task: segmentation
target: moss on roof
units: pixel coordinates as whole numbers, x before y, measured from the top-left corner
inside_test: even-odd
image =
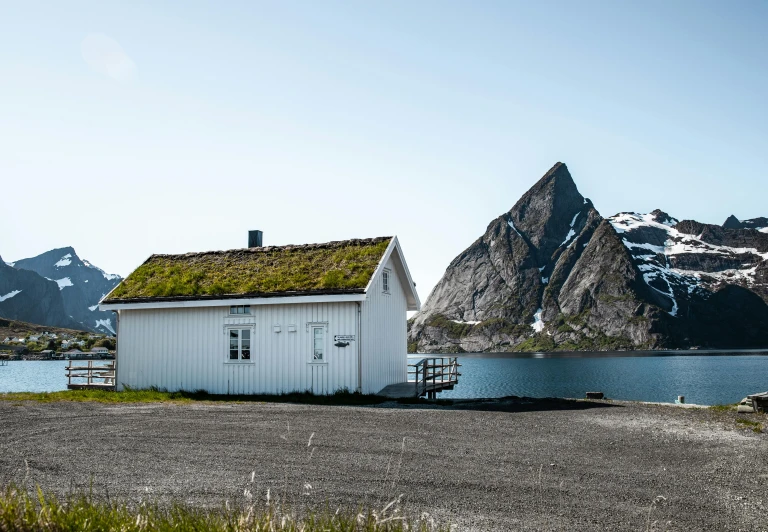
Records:
[[[256,248],[175,255],[153,255],[113,290],[104,303],[115,303],[140,300],[281,295],[285,293],[330,293],[363,292],[390,242],[391,236],[370,239],[360,239],[320,244]]]

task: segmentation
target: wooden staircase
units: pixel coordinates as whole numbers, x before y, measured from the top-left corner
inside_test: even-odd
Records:
[[[423,397],[425,396],[429,399],[435,399],[438,392],[445,390],[452,390],[457,383],[460,375],[458,368],[462,366],[458,364],[457,357],[428,357],[408,365],[408,382],[389,385],[377,394],[393,398]]]

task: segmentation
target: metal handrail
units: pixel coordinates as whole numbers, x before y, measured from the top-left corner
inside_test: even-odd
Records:
[[[458,364],[457,357],[426,357],[413,364],[408,364],[408,382],[413,382],[415,387],[416,395],[421,396],[427,394],[433,398],[435,393],[453,386],[458,383],[458,378],[461,374],[457,371],[461,364]],[[411,381],[410,375],[415,376]]]

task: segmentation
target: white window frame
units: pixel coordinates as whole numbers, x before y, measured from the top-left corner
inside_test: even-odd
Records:
[[[252,316],[251,312],[250,305],[230,305],[228,311],[230,316]],[[243,308],[243,313],[237,312],[232,312],[233,308],[236,309]]]
[[[327,356],[328,356],[328,322],[311,322],[306,325],[309,332],[309,355],[310,357],[309,364],[327,364],[328,362]],[[322,359],[315,359],[314,347],[315,333],[316,330],[322,330]]]
[[[385,294],[391,294],[391,275],[392,273],[390,268],[384,268],[382,274],[382,292]]]
[[[254,352],[255,326],[243,324],[237,325],[233,324],[224,327],[225,347],[225,364],[254,364]],[[234,330],[241,331],[248,330],[250,333],[249,337],[250,347],[249,359],[242,359],[242,333],[238,334],[238,359],[230,359],[230,332]]]

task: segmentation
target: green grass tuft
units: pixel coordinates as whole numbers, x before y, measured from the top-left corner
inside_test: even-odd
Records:
[[[460,338],[467,335],[472,330],[473,326],[472,324],[461,323],[457,323],[440,314],[437,314],[429,318],[429,319],[426,323],[427,326],[439,328],[443,329],[448,336],[454,338]]]
[[[712,410],[719,412],[723,412],[734,411],[737,409],[738,404],[719,404],[717,405],[713,405],[708,408]]]
[[[753,432],[757,433],[761,433],[763,427],[761,422],[751,420],[743,418],[737,418],[736,421],[737,424],[742,426],[745,428],[750,428]]]
[[[39,488],[34,496],[10,486],[0,496],[0,530],[24,532],[51,531],[103,531],[118,530],[123,532],[192,530],[218,532],[280,532],[284,531],[325,532],[389,532],[449,530],[438,526],[429,518],[413,519],[404,518],[387,508],[380,511],[333,512],[328,509],[299,516],[282,511],[275,505],[252,504],[234,508],[228,504],[219,509],[209,510],[178,504],[167,508],[156,505],[141,504],[136,509],[120,503],[94,502],[89,496],[71,497],[64,501],[43,493]]]
[[[101,390],[71,390],[52,392],[20,392],[0,393],[0,400],[16,402],[25,401],[33,401],[46,403],[67,401],[75,402],[122,403],[189,403],[198,401],[221,402],[249,402],[360,406],[375,405],[394,400],[383,396],[353,392],[343,389],[329,395],[316,395],[308,391],[268,395],[228,395],[210,394],[202,390],[196,391],[180,391],[170,392],[153,388],[148,389],[115,391]],[[434,402],[421,399],[399,399],[395,401],[407,404],[417,403],[434,404]]]

